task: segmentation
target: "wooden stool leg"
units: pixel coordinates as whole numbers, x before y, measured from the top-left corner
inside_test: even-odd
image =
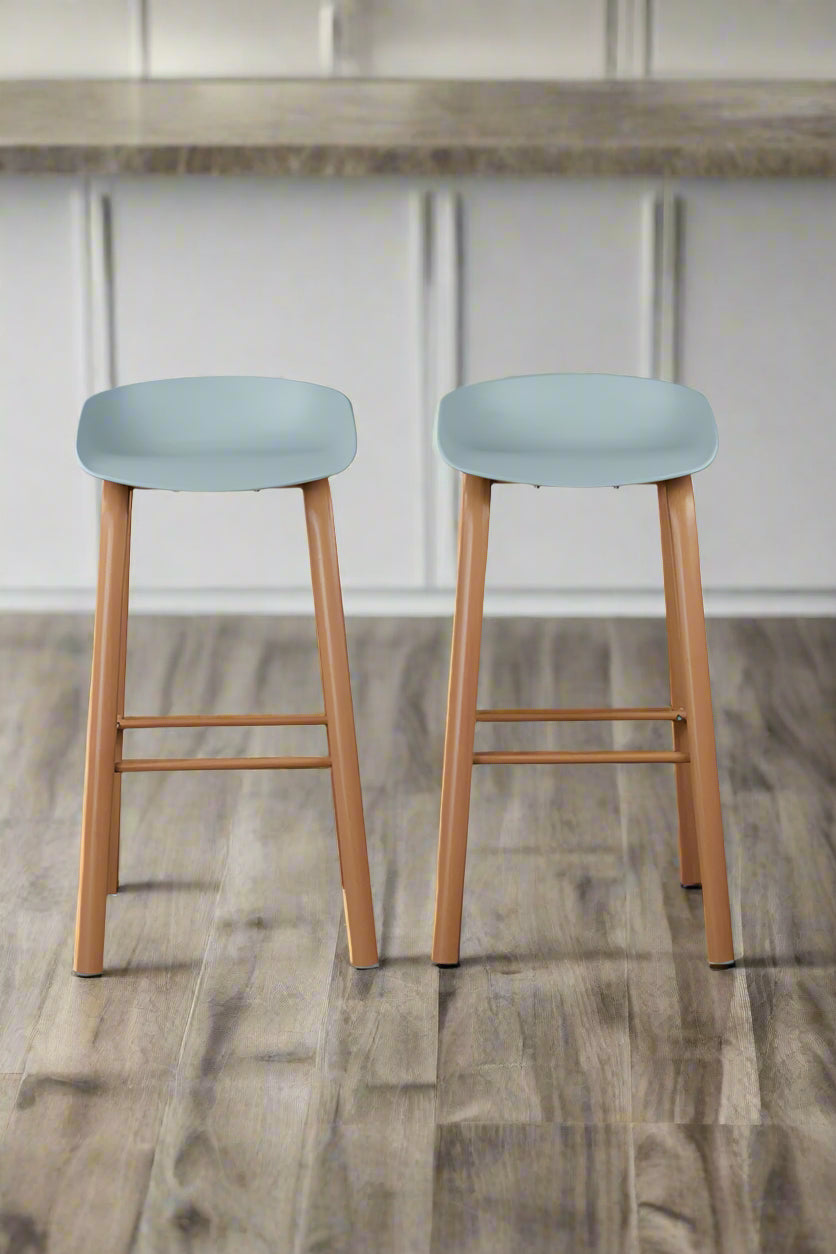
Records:
[[[671,698],[673,708],[686,708],[687,702],[684,678],[685,658],[683,652],[672,545],[670,519],[666,482],[658,483],[658,493],[662,550]],[[684,888],[700,887],[701,879],[691,779],[690,763],[675,765],[679,836],[679,856],[680,882]],[[674,750],[689,753],[687,721],[672,723]]]
[[[105,481],[102,490],[100,549],[87,736],[78,901],[73,971],[78,975],[89,976],[102,974],[111,820],[112,816],[122,610],[130,496],[129,487]]]
[[[131,516],[133,493],[132,488],[129,492],[121,613],[119,668],[117,698],[117,720],[124,715],[129,590],[130,546]],[[119,865],[122,774],[115,772],[113,783],[113,801],[110,831],[108,865],[108,894],[117,894],[119,885]],[[123,732],[120,728],[116,733],[115,762],[122,760]]]
[[[476,716],[478,679],[489,528],[491,481],[464,474],[460,511],[457,583],[449,682],[441,797],[435,914],[432,961],[441,966],[458,965]]]
[[[342,599],[329,479],[323,479],[303,485],[317,634],[328,736],[337,835],[350,961],[354,967],[367,968],[378,965],[378,957],[369,871]]]
[[[710,686],[710,681],[693,491],[690,475],[666,483],[682,652],[692,787],[701,873],[708,959],[712,966],[734,965],[734,958]]]

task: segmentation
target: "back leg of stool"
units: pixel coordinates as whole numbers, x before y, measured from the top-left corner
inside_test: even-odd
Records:
[[[688,727],[691,780],[702,887],[708,959],[712,966],[734,965],[734,957],[710,685],[710,680],[693,490],[690,475],[667,482],[667,499],[671,531],[671,545],[683,662],[682,671]]]
[[[121,613],[119,670],[117,696],[117,720],[124,716],[128,617],[131,519],[133,492],[131,488],[129,496]],[[122,773],[114,773],[112,814],[110,832],[108,866],[108,894],[117,894],[119,885],[119,867]],[[123,730],[116,730],[115,761],[122,759]]]
[[[443,766],[432,960],[439,966],[458,965],[473,760],[486,565],[487,559],[491,490],[491,481],[467,473],[463,478],[459,524],[457,582],[450,669]]]
[[[82,831],[77,914],[73,970],[77,975],[90,976],[102,974],[113,794],[124,581],[131,488],[104,480],[102,491],[100,546],[82,812]]]
[[[658,488],[670,681],[671,703],[674,708],[686,708],[686,697],[684,679],[685,658],[683,652],[672,545],[670,518],[666,482],[660,482]],[[700,887],[701,879],[692,789],[690,763],[675,765],[679,836],[679,857],[680,881],[683,887],[691,888]],[[688,724],[684,721],[672,723],[674,750],[688,753]]]
[[[317,633],[331,766],[332,786],[350,962],[358,968],[375,967],[378,960],[351,689],[340,580],[329,479],[322,479],[303,485]]]

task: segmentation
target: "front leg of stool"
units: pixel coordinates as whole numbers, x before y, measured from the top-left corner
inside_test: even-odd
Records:
[[[324,479],[303,485],[317,633],[331,766],[332,785],[350,963],[359,968],[375,967],[378,961],[357,747],[333,513],[329,481]]]
[[[459,524],[458,563],[443,765],[432,961],[441,967],[458,965],[472,774],[486,565],[487,561],[491,489],[491,481],[472,475],[464,475]]]
[[[102,975],[111,823],[113,809],[122,612],[131,488],[104,480],[102,492],[99,563],[85,765],[78,900],[73,969],[78,976]]]
[[[712,966],[732,966],[734,957],[710,684],[709,668],[693,489],[690,475],[667,482],[672,549],[683,656],[683,678],[686,700],[691,778],[702,887],[708,959]]]
[[[687,663],[683,650],[672,543],[670,516],[666,483],[658,483],[658,495],[662,552],[670,683],[671,703],[674,708],[686,708],[686,698],[684,674]],[[701,878],[690,766],[687,762],[674,766],[677,798],[680,884],[688,889],[701,886]],[[689,753],[687,720],[672,723],[674,750]]]

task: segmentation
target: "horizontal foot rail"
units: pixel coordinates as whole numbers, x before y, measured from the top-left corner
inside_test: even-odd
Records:
[[[118,730],[153,728],[237,727],[327,725],[325,713],[317,714],[283,715],[244,714],[238,715],[185,715],[163,716],[121,716],[117,721]]]
[[[646,720],[667,721],[686,721],[685,709],[673,708],[627,708],[553,709],[479,709],[476,713],[476,722],[559,722],[590,721],[642,721]]]
[[[606,750],[602,751],[502,751],[478,752],[473,755],[473,764],[478,765],[505,764],[521,765],[526,764],[541,764],[658,763],[684,763],[690,760],[689,755],[680,751]]]
[[[123,759],[115,763],[115,772],[120,773],[152,772],[159,771],[263,769],[322,769],[331,767],[331,760],[329,756],[287,756],[283,757],[269,757],[162,759]]]

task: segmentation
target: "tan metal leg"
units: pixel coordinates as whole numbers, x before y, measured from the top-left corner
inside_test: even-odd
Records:
[[[338,561],[329,480],[323,479],[303,485],[317,632],[329,746],[335,814],[350,962],[356,967],[374,967],[378,961],[351,690]]]
[[[666,482],[658,484],[658,493],[665,597],[671,700],[671,706],[684,709],[686,703],[684,675],[685,658],[683,652],[680,614],[677,595]],[[675,765],[679,834],[679,854],[680,882],[684,888],[700,887],[701,879],[691,779],[691,768],[689,763]],[[684,720],[672,723],[674,750],[689,753],[688,726]]]
[[[100,549],[87,736],[78,901],[73,971],[80,976],[102,974],[111,820],[112,816],[122,612],[131,488],[105,481],[102,490]]]
[[[671,541],[681,640],[692,788],[701,873],[708,959],[712,966],[732,966],[734,958],[710,686],[710,681],[693,490],[690,475],[667,482],[667,499],[671,531]]]
[[[133,493],[131,488],[128,501],[128,519],[126,537],[121,612],[119,668],[117,702],[117,719],[124,717],[128,616],[130,552],[131,518]],[[118,893],[119,881],[120,821],[121,817],[121,774],[116,772],[113,784],[113,802],[110,831],[108,865],[108,894]],[[120,728],[116,733],[115,761],[122,761],[123,732]]]
[[[450,670],[443,767],[432,961],[439,965],[456,965],[459,960],[460,937],[476,715],[478,679],[489,528],[491,481],[464,474],[460,511],[457,583]]]

